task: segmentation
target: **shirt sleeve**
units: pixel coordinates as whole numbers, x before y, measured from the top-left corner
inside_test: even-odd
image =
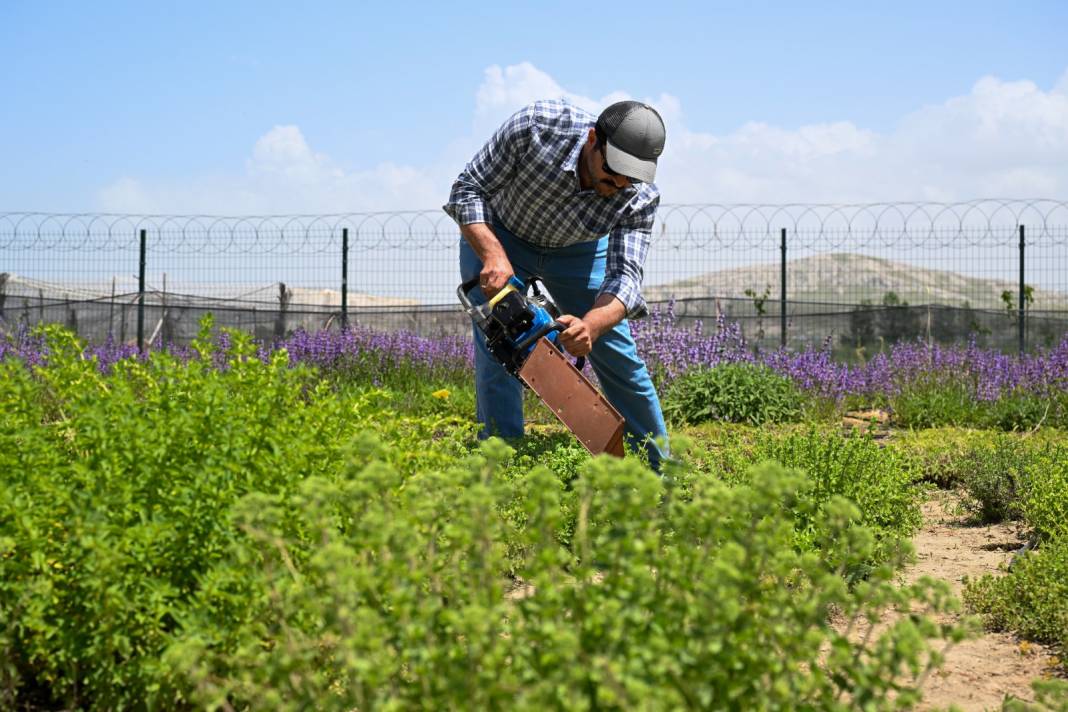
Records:
[[[491,221],[492,212],[489,203],[489,197],[508,184],[516,175],[521,157],[526,153],[530,145],[530,135],[533,127],[534,107],[529,106],[510,117],[493,135],[466,166],[453,183],[448,201],[442,208],[461,226],[474,223],[487,223]]]
[[[605,278],[598,295],[607,293],[616,297],[626,306],[628,319],[636,319],[645,316],[648,312],[646,303],[641,294],[644,266],[648,254],[656,212],[659,202],[659,195],[644,206],[630,214],[609,233]]]

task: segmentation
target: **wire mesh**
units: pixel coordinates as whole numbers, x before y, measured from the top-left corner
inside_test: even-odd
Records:
[[[1058,200],[990,200],[955,203],[893,203],[858,205],[663,205],[660,209],[644,277],[644,295],[652,308],[671,308],[682,323],[720,317],[738,322],[749,341],[765,346],[830,344],[843,355],[905,339],[947,342],[969,339],[1004,350],[1017,349],[1021,330],[1029,347],[1055,344],[1068,332],[1068,203]],[[157,343],[186,342],[196,333],[199,316],[211,311],[219,324],[246,329],[265,341],[298,329],[338,328],[344,320],[386,330],[406,329],[423,334],[466,333],[470,329],[454,301],[459,233],[455,223],[440,210],[334,215],[256,216],[174,216],[18,213],[0,214],[0,318],[4,325],[60,321],[91,341],[136,339],[140,237],[143,230],[146,242],[144,339]],[[342,271],[347,260],[347,304],[342,308]],[[1022,257],[1025,288],[1019,289]],[[1026,317],[1020,326],[1021,293]]]

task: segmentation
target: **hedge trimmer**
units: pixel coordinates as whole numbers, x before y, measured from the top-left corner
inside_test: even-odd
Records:
[[[527,293],[527,285],[513,275],[506,286],[489,300],[475,304],[469,295],[478,284],[478,277],[464,283],[457,288],[457,295],[462,306],[485,336],[487,348],[496,360],[525,386],[531,389],[592,454],[608,453],[622,458],[624,420],[616,410],[581,372],[585,360],[581,358],[574,364],[566,357],[559,343],[559,333],[567,328],[557,320],[561,313],[550,298],[539,289],[540,278],[530,278],[531,295]]]

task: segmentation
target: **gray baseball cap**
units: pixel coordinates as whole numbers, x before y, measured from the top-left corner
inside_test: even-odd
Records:
[[[638,101],[629,100],[615,103],[606,108],[599,116],[596,126],[597,134],[605,144],[605,160],[612,171],[642,182],[654,182],[657,160],[663,150],[666,134],[664,123],[658,112],[650,106]]]

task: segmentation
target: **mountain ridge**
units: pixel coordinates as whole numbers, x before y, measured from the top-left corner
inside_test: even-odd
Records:
[[[981,277],[953,271],[928,268],[879,257],[853,253],[826,253],[787,261],[787,300],[838,303],[860,303],[863,299],[879,305],[888,293],[893,292],[900,300],[913,304],[941,304],[979,308],[1005,308],[1002,293],[1009,290],[1015,303],[1019,282],[1001,278]],[[779,263],[730,268],[706,273],[690,278],[643,287],[643,296],[650,301],[693,298],[754,298],[744,293],[749,289],[758,296],[767,291],[768,299],[775,300],[779,295]],[[1068,294],[1054,290],[1034,288],[1034,309],[1068,309]]]

